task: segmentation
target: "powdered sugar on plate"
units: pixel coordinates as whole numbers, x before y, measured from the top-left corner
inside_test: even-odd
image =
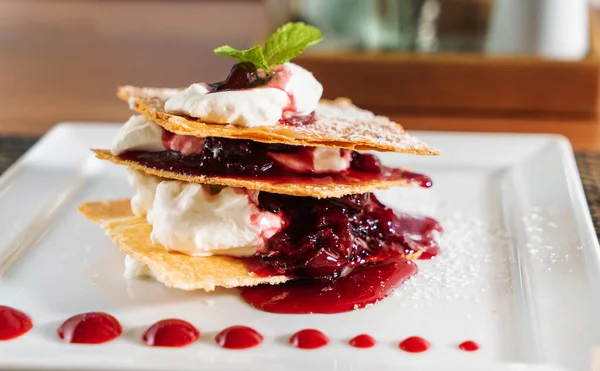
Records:
[[[547,211],[539,207],[532,207],[525,215],[522,219],[525,229],[526,246],[531,258],[535,261],[544,265],[546,272],[551,272],[553,267],[562,263],[565,267],[571,260],[580,258],[583,246],[575,246],[569,243],[557,233],[558,224]],[[572,269],[568,268],[567,272],[571,273]]]
[[[508,253],[510,239],[503,228],[495,225],[490,221],[472,218],[460,212],[453,212],[448,217],[439,218],[445,231],[440,238],[441,253],[430,261],[418,261],[419,272],[396,290],[395,295],[405,298],[400,305],[416,307],[430,306],[439,300],[469,300],[476,303],[480,301],[479,295],[491,289],[499,287],[510,291],[510,283]],[[494,279],[485,281],[490,283],[483,286],[476,283],[482,279],[481,275],[491,273]]]

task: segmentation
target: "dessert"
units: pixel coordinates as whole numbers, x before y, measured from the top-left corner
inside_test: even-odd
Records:
[[[440,224],[430,218],[398,213],[381,203],[372,192],[396,186],[430,187],[432,183],[428,177],[409,170],[385,166],[370,150],[435,156],[437,151],[404,131],[400,125],[355,106],[347,99],[321,100],[323,88],[311,73],[289,61],[322,37],[317,29],[299,22],[284,25],[270,36],[265,45],[239,51],[226,45],[215,50],[216,54],[237,59],[227,79],[216,83],[195,83],[183,89],[120,87],[117,94],[136,112],[120,129],[110,149],[93,149],[97,157],[127,167],[129,182],[135,193],[131,199],[83,203],[79,208],[83,214],[104,229],[125,255],[126,277],[150,276],[170,287],[187,290],[242,287],[242,298],[260,309],[284,313],[337,312],[361,308],[383,298],[400,283],[416,272],[415,259],[432,257],[439,251],[435,237],[442,231]]]

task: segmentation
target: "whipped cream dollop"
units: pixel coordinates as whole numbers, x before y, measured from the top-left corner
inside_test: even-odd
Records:
[[[276,73],[266,85],[248,89],[215,92],[210,93],[207,84],[194,84],[169,99],[165,103],[165,110],[171,113],[188,115],[210,123],[227,124],[245,127],[274,126],[285,115],[307,115],[314,111],[322,95],[323,87],[309,71],[293,63],[286,63],[275,69]]]
[[[114,156],[125,152],[135,150],[155,152],[169,150],[176,151],[184,155],[192,155],[201,153],[204,148],[205,139],[188,135],[182,135],[166,132],[162,127],[140,115],[135,115],[130,118],[120,129],[112,145],[111,151]],[[344,171],[350,167],[351,157],[351,151],[343,149],[323,147],[306,148],[304,149],[312,151],[309,157],[292,153],[284,153],[267,152],[270,157],[290,170],[302,173],[326,173]],[[138,179],[130,174],[130,182],[143,182],[143,179]]]
[[[348,150],[336,148],[320,147],[315,147],[313,153],[313,165],[315,173],[321,173],[345,171],[350,167],[352,152]]]
[[[281,215],[260,210],[257,205],[258,192],[238,188],[209,186],[200,184],[160,179],[129,168],[128,178],[135,193],[132,199],[132,210],[136,216],[145,216],[152,227],[151,240],[162,245],[168,250],[176,251],[193,256],[225,255],[234,256],[251,256],[264,246],[265,241],[281,229],[283,223]]]
[[[147,265],[128,255],[125,255],[125,266],[124,277],[129,279],[136,278],[141,278],[145,277],[154,278],[153,272],[149,268]]]
[[[162,127],[140,115],[133,115],[128,120],[119,130],[113,141],[111,148],[111,154],[118,155],[127,151],[136,150],[153,152],[164,151],[165,147],[162,139],[163,131]]]
[[[273,152],[268,152],[267,155],[288,169],[300,173],[315,173],[317,174],[338,172],[347,170],[350,166],[352,152],[350,150],[335,148],[319,147],[305,149],[311,151],[310,158],[301,153],[289,153],[283,152],[279,153]]]
[[[135,216],[145,216],[152,209],[156,192],[156,189],[163,179],[127,167],[127,178],[128,182],[135,192],[133,197],[131,199],[131,209]]]

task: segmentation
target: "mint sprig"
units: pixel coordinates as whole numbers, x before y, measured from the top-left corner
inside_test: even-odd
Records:
[[[267,40],[264,47],[257,45],[251,48],[244,50],[239,50],[227,45],[214,49],[214,53],[219,56],[228,57],[233,57],[240,63],[248,62],[253,64],[258,69],[262,69],[266,72],[269,72],[270,68],[287,62],[298,56],[308,47],[322,41],[322,35],[320,30],[312,26],[307,25],[302,22],[297,22],[293,23],[287,23],[275,31]]]
[[[256,68],[268,69],[268,65],[264,55],[263,49],[259,44],[249,49],[243,50],[239,50],[227,45],[215,49],[214,51],[218,56],[232,57],[238,60],[238,63],[250,62],[250,63],[254,64]]]

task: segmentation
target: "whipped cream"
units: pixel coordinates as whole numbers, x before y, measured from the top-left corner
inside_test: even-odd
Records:
[[[268,152],[267,155],[288,169],[300,173],[328,173],[344,171],[350,167],[351,157],[351,151],[343,149],[322,147],[316,147],[314,148],[307,148],[304,150],[310,150],[310,158],[302,153],[282,153]]]
[[[313,165],[315,173],[321,173],[345,171],[350,167],[351,157],[352,152],[344,149],[323,147],[315,147],[313,153]]]
[[[176,251],[193,256],[225,255],[234,256],[251,256],[264,246],[264,242],[282,228],[282,220],[280,215],[260,210],[257,205],[258,192],[228,187],[216,191],[208,186],[195,183],[147,178],[156,178],[132,169],[136,174],[129,175],[130,184],[135,192],[132,202],[132,210],[136,216],[145,216],[152,227],[151,240],[162,245],[168,250]],[[152,199],[152,206],[148,207],[149,200]]]
[[[135,115],[130,117],[128,121],[120,128],[115,139],[113,141],[111,148],[111,154],[117,155],[130,150],[139,150],[152,152],[165,151],[162,139],[163,131],[162,127],[153,122],[146,119],[140,115]]]
[[[292,100],[290,110],[293,115],[307,115],[313,112],[316,108],[323,93],[323,87],[314,77],[312,73],[297,64],[291,63],[286,63],[282,66],[285,72],[276,75],[267,85],[280,88],[288,93]]]
[[[229,124],[246,127],[267,126],[275,125],[282,115],[283,109],[291,103],[285,92],[279,89],[262,87],[253,89],[219,92],[207,94],[199,93],[198,84],[194,84],[182,93],[168,100],[165,104],[165,110],[172,113],[183,114],[198,118],[206,122],[221,124]]]
[[[161,178],[147,174],[131,168],[127,168],[127,178],[128,182],[135,192],[134,196],[131,199],[131,209],[135,216],[145,216],[152,208],[154,201],[157,186],[162,180]]]
[[[245,127],[270,126],[275,126],[285,113],[295,115],[306,115],[314,111],[322,95],[323,90],[322,86],[309,71],[292,63],[286,63],[280,67],[278,72],[267,85],[249,89],[209,93],[206,84],[193,84],[183,91],[173,96],[165,102],[165,110],[170,113],[183,114],[200,119],[206,122],[221,124],[228,124]]]
[[[148,277],[153,278],[154,276],[152,272],[147,265],[128,255],[125,255],[125,266],[124,277],[129,279],[136,278]]]

